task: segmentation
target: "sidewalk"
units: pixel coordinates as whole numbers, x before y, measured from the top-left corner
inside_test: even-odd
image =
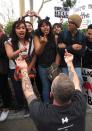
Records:
[[[37,131],[37,130],[33,122],[30,118],[23,118],[19,119],[15,120],[17,119],[9,120],[8,120],[2,123],[0,123],[0,131]]]
[[[23,110],[17,112],[13,110],[10,110],[7,120],[15,120],[13,119],[17,120],[15,119],[28,118],[29,116],[29,114],[26,118],[25,115],[25,111]]]

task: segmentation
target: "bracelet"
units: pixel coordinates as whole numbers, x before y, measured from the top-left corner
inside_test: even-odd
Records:
[[[26,70],[27,71],[28,70],[27,67],[23,67],[21,70],[23,71]]]

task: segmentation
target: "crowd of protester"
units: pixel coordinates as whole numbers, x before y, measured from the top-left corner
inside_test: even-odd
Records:
[[[78,29],[80,27],[82,20],[80,16],[75,14],[69,16],[68,19],[68,26],[67,28],[63,30],[62,28],[62,24],[60,23],[56,23],[52,26],[48,17],[41,19],[33,10],[32,12],[28,11],[24,16],[13,22],[12,29],[9,36],[8,37],[4,31],[2,24],[0,24],[0,94],[3,104],[0,108],[0,121],[4,121],[7,117],[9,112],[9,110],[13,109],[18,111],[23,110],[25,110],[25,115],[29,114],[29,109],[28,104],[24,95],[22,88],[22,80],[21,82],[22,77],[21,72],[15,61],[17,57],[21,56],[22,58],[26,60],[28,66],[27,71],[28,69],[28,74],[33,86],[35,82],[36,83],[36,87],[32,89],[39,94],[38,97],[45,103],[52,103],[52,99],[50,98],[50,94],[52,81],[49,79],[48,74],[48,69],[54,62],[60,69],[60,71],[68,75],[68,69],[67,64],[64,59],[65,49],[70,53],[74,55],[73,64],[76,72],[80,81],[81,90],[83,87],[82,68],[83,66],[87,68],[92,68],[92,62],[91,58],[92,52],[92,25],[89,25],[86,33],[85,34]],[[38,19],[38,26],[36,30],[33,29],[33,25],[30,21],[26,21],[26,17],[37,17]],[[10,89],[9,85],[8,78],[10,78],[12,83],[12,87]],[[14,94],[12,94],[12,89],[14,92]],[[72,79],[72,76],[69,78]]]

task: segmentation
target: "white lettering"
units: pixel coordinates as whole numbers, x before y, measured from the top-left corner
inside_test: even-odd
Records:
[[[66,117],[64,118],[62,118],[62,124],[67,123],[68,123],[68,118]]]

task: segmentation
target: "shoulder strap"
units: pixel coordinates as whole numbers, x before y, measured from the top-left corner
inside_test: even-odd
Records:
[[[83,37],[82,31],[81,33],[79,30],[79,36],[78,41],[81,42]]]
[[[32,44],[32,37],[29,42],[29,46],[28,55],[30,55],[30,52]]]

